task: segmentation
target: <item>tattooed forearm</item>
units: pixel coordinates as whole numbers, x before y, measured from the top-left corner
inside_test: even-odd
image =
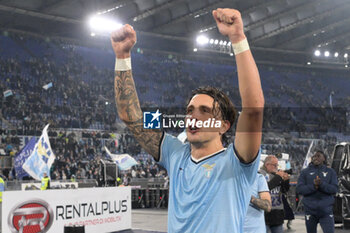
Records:
[[[257,207],[264,210],[264,211],[269,212],[271,211],[271,202],[269,200],[257,198],[256,199],[253,195],[250,202]]]
[[[139,119],[142,117],[142,113],[139,102],[135,87],[134,81],[132,77],[132,73],[130,69],[129,71],[115,71],[115,96],[117,107],[118,113],[120,117],[123,121],[134,121]]]
[[[157,160],[159,159],[159,146],[162,135],[161,131],[147,129],[146,131],[143,127],[142,112],[132,76],[131,70],[127,71],[115,71],[115,96],[118,113],[121,120],[123,120],[133,134],[136,139],[145,150],[150,154]]]

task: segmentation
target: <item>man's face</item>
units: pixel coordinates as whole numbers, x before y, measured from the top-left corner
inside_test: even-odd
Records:
[[[186,112],[187,115],[191,115],[190,119],[194,119],[197,121],[205,121],[210,118],[214,118],[213,108],[213,104],[214,100],[213,98],[205,94],[197,94],[192,98],[187,107]],[[187,139],[190,143],[205,143],[210,141],[221,137],[220,133],[220,128],[195,128],[189,127],[186,129]]]
[[[278,159],[276,158],[272,158],[270,161],[265,164],[266,169],[268,173],[274,173],[278,171]]]
[[[312,163],[316,166],[318,166],[324,163],[325,159],[324,155],[322,153],[318,152],[316,152],[312,157],[311,159]]]

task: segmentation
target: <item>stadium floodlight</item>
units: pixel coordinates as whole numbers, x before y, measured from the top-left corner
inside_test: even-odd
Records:
[[[233,56],[235,54],[231,53],[230,52],[230,56]]]
[[[344,58],[348,58],[348,54],[346,52],[344,55]]]
[[[227,46],[230,47],[231,46],[231,42],[228,42]]]
[[[325,57],[329,57],[330,56],[330,52],[329,51],[325,51],[324,54]]]
[[[199,50],[196,48],[194,48],[193,51],[196,52]]]
[[[335,56],[337,58],[339,55],[338,51],[337,53],[336,51],[334,54],[334,58]]]
[[[210,39],[209,43],[212,44],[214,43],[214,39]]]
[[[209,38],[203,35],[199,35],[198,37],[197,35],[196,42],[200,45],[205,45],[209,43]]]
[[[214,42],[214,43],[216,46],[219,42],[217,38]]]
[[[225,47],[227,45],[227,41],[224,41],[223,44]]]
[[[94,32],[90,32],[92,33],[90,34],[93,38],[96,34]]]
[[[346,63],[345,68],[348,68],[348,65]]]
[[[321,55],[321,54],[320,50],[316,50],[314,53],[315,57],[316,55],[317,57]]]
[[[220,39],[219,45],[223,45],[223,41],[221,40]]]
[[[311,62],[307,62],[307,65],[311,65]]]
[[[112,32],[112,31],[122,27],[122,24],[108,18],[104,17],[100,15],[95,15],[97,16],[94,16],[89,19],[89,23],[90,29],[96,33],[108,33]]]

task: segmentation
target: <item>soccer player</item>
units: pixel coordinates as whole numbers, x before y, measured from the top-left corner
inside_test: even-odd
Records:
[[[115,80],[115,97],[119,116],[125,123],[143,148],[157,161],[167,169],[170,179],[168,221],[168,232],[194,232],[233,232],[238,233],[243,231],[244,219],[251,196],[251,186],[256,178],[259,162],[264,101],[258,70],[250,50],[244,33],[242,19],[239,11],[232,9],[218,9],[213,11],[213,15],[220,33],[229,38],[234,47],[238,74],[239,88],[243,107],[237,121],[234,144],[230,144],[225,149],[222,142],[226,137],[226,133],[232,126],[236,117],[234,106],[227,96],[216,88],[201,88],[194,91],[190,100],[187,105],[187,114],[191,115],[190,119],[199,122],[214,118],[222,122],[221,127],[210,130],[198,127],[188,127],[186,131],[188,143],[183,143],[176,138],[163,132],[149,129],[143,129],[143,117],[131,72],[130,52],[136,41],[136,33],[130,25],[126,25],[122,28],[112,33],[111,38],[112,47],[116,55]]]
[[[316,233],[318,224],[319,222],[324,233],[334,233],[334,219],[333,212],[334,196],[338,191],[338,181],[336,173],[333,169],[326,166],[326,156],[323,151],[316,151],[314,155],[312,156],[311,161],[307,168],[303,169],[298,179],[297,190],[298,193],[304,196],[303,201],[305,212],[305,221],[307,233]]]

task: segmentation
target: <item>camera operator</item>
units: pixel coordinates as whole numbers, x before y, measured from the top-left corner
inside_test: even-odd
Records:
[[[272,209],[270,213],[265,213],[265,220],[267,232],[276,233],[283,233],[284,213],[284,208],[282,198],[282,193],[286,193],[289,189],[289,181],[290,175],[284,171],[278,170],[278,161],[277,157],[273,155],[266,156],[266,158],[262,167],[259,172],[264,175],[267,181],[270,192],[272,205]]]

